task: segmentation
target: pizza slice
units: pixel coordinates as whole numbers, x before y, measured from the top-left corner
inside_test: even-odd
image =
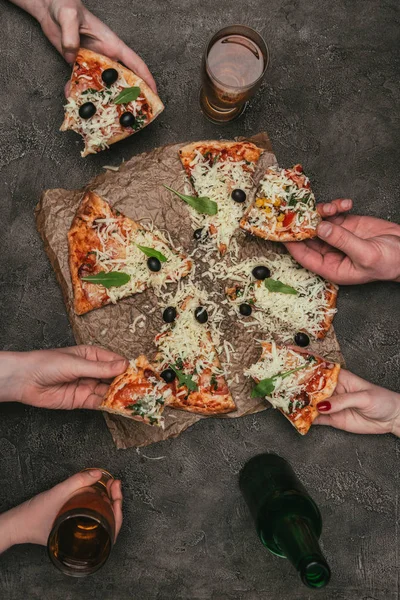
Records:
[[[258,237],[269,240],[282,242],[299,241],[317,236],[316,228],[321,219],[317,211],[315,197],[310,188],[310,182],[303,172],[302,166],[298,164],[290,169],[281,169],[277,167],[269,167],[259,185],[255,199],[240,222],[240,228]]]
[[[222,256],[226,252],[232,235],[239,226],[239,222],[249,204],[249,195],[254,186],[253,177],[257,163],[264,150],[249,142],[202,141],[189,144],[179,150],[180,159],[197,196],[201,198],[207,197],[217,204],[217,214],[207,215],[201,214],[192,210],[192,215],[197,227],[202,228],[215,242]]]
[[[162,378],[169,384],[172,394],[168,401],[169,407],[209,416],[234,411],[236,407],[228,388],[218,355],[210,333],[206,324],[208,316],[205,306],[199,306],[198,300],[194,296],[189,296],[177,307],[168,307],[169,312],[174,318],[173,322],[169,319],[163,330],[157,335],[155,340],[158,350],[155,361]]]
[[[310,336],[317,339],[323,339],[329,330],[336,312],[337,286],[303,268],[287,254],[271,254],[266,257],[249,259],[230,268],[224,277],[235,281],[234,285],[227,287],[225,291],[228,298],[232,303],[239,317],[248,322],[250,318],[256,320],[263,330],[271,334],[275,332],[286,339],[294,335],[295,343],[304,346],[308,345]]]
[[[262,342],[262,354],[260,360],[245,371],[245,375],[251,377],[257,384],[253,390],[252,397],[264,397],[287,418],[302,436],[306,434],[314,420],[319,415],[316,404],[328,398],[333,394],[337,384],[340,369],[340,365],[332,363],[319,356],[315,356],[297,348],[276,345],[274,342]]]
[[[172,247],[160,232],[150,230],[112,209],[109,204],[90,190],[85,195],[78,209],[68,234],[69,254],[69,263],[74,295],[74,307],[76,314],[81,315],[89,311],[117,301],[121,299],[143,291],[149,287],[157,290],[167,283],[177,281],[188,274],[192,267],[192,261],[185,255]]]
[[[60,131],[72,130],[78,133],[83,137],[85,145],[82,155],[94,154],[127,137],[142,129],[157,117],[165,109],[160,99],[142,79],[121,64],[106,57],[81,47],[77,55],[70,82],[70,88],[65,109],[65,117]]]
[[[145,356],[141,355],[135,360],[131,362],[127,370],[113,380],[103,401],[99,408],[104,411],[133,419],[151,425],[157,425],[163,427],[164,423],[162,415],[165,404],[171,394],[171,391]]]

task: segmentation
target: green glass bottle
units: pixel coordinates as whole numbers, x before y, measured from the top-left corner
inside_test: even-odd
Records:
[[[240,488],[252,515],[261,541],[273,554],[289,559],[300,574],[303,583],[312,588],[322,588],[328,584],[330,577],[330,569],[323,555],[318,542],[322,529],[322,522],[319,509],[297,477],[289,463],[277,454],[262,454],[252,458],[242,469],[239,479]]]

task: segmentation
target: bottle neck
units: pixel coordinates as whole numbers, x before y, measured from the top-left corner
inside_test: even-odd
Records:
[[[284,555],[294,566],[299,572],[303,583],[312,588],[322,588],[329,582],[330,576],[330,570],[320,548],[318,540],[308,521],[301,517],[294,515],[278,518],[274,526],[273,536],[276,543]]]

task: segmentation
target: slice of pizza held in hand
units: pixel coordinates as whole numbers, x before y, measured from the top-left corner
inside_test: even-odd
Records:
[[[249,194],[254,188],[253,176],[259,159],[264,150],[249,142],[202,141],[189,144],[179,149],[179,157],[198,198],[180,195],[191,207],[191,215],[196,227],[203,230],[204,238],[208,236],[214,241],[221,255],[226,253],[232,236],[239,227],[239,223],[249,204]]]
[[[192,267],[192,261],[183,253],[171,246],[170,242],[157,230],[153,231],[130,219],[114,209],[94,192],[89,191],[84,196],[75,216],[68,234],[69,254],[69,262],[74,295],[74,307],[76,314],[81,315],[95,309],[143,291],[150,287],[157,291],[167,283],[176,282],[189,273]]]
[[[234,411],[236,407],[228,388],[218,355],[210,333],[207,327],[208,314],[205,306],[199,306],[198,301],[195,297],[188,296],[178,307],[170,306],[164,312],[164,319],[167,323],[155,339],[158,351],[154,362],[165,382],[169,384],[172,394],[168,400],[169,407],[209,416]]]
[[[90,154],[94,154],[127,137],[142,129],[156,118],[163,111],[164,106],[160,99],[143,80],[130,70],[119,63],[82,47],[78,52],[71,77],[69,94],[65,108],[65,117],[60,131],[73,130],[84,138],[85,148],[80,154],[84,157]]]
[[[281,169],[277,167],[268,168],[257,190],[256,198],[240,222],[240,228],[256,236],[267,240],[283,242],[300,241],[317,236],[316,228],[321,219],[316,208],[315,196],[311,190],[309,180],[303,172],[302,166],[298,164],[290,169]]]
[[[310,354],[293,347],[279,346],[274,343],[262,342],[262,354],[260,360],[245,371],[245,375],[252,378],[258,384],[253,388],[252,397],[266,398],[269,402],[283,414],[302,435],[306,434],[315,419],[318,415],[317,404],[331,396],[336,388],[341,365],[332,363],[321,357]]]
[[[145,356],[142,355],[132,362],[126,371],[114,379],[110,386],[106,396],[99,408],[104,411],[133,419],[151,425],[157,425],[163,427],[164,423],[162,415],[165,404],[172,393],[168,386],[149,362]]]

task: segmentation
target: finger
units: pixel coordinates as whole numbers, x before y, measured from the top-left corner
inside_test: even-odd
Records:
[[[153,91],[153,92],[157,94],[157,87],[155,81],[146,64],[136,53],[123,42],[120,40],[118,40],[117,58],[127,67],[133,71],[146,82]]]
[[[85,385],[82,380],[80,383],[78,393],[76,394],[72,408],[75,409],[81,409],[96,410],[100,407],[109,388],[109,385],[95,381],[97,380],[87,380],[90,382]]]
[[[364,391],[352,392],[354,393],[338,394],[333,396],[329,399],[318,403],[317,406],[318,411],[325,414],[334,414],[344,410],[352,408],[361,411],[368,409],[370,402],[370,396]]]
[[[102,474],[99,469],[92,469],[87,471],[83,471],[74,475],[63,482],[55,486],[51,491],[54,500],[65,501],[66,498],[81,488],[92,486],[93,484],[101,479]]]
[[[122,491],[122,485],[120,480],[116,480],[112,482],[110,490],[113,504],[113,508],[115,520],[115,540],[120,532],[123,520],[122,505],[123,498]]]
[[[88,360],[97,361],[112,361],[125,360],[124,357],[119,354],[109,350],[102,348],[98,346],[86,345],[79,345],[75,346],[63,348],[58,349],[58,350],[67,354],[72,354],[76,356],[81,357]]]
[[[61,29],[61,36],[62,52],[65,59],[71,65],[75,60],[78,51],[80,46],[80,35],[79,31],[80,27],[80,18],[79,11],[74,6],[62,6],[57,15],[57,19]]]
[[[317,205],[317,209],[320,216],[325,217],[330,217],[342,212],[350,211],[352,207],[352,199],[336,199],[328,203],[321,203]]]
[[[319,237],[332,246],[340,250],[347,255],[353,260],[362,264],[369,253],[370,247],[368,242],[358,237],[343,227],[328,221],[324,221],[317,226],[317,233]]]
[[[71,82],[69,81],[65,84],[64,89],[64,94],[67,99],[70,95],[71,87]]]
[[[311,247],[305,242],[289,242],[284,244],[287,249],[294,259],[300,264],[304,267],[316,273],[320,273],[320,271],[323,266],[323,256],[316,249]]]
[[[78,357],[71,357],[71,363],[70,367],[72,376],[75,378],[93,378],[102,380],[105,379],[113,378],[121,374],[125,371],[129,364],[127,360],[119,358],[118,360],[110,361],[103,361],[89,360]]]

